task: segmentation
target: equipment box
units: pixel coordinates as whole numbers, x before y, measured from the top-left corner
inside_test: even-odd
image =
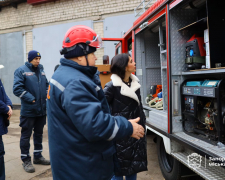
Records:
[[[97,65],[95,66],[99,69],[98,70],[100,73],[99,77],[100,77],[102,88],[104,88],[105,84],[110,81],[111,81],[110,76],[111,78],[110,65]]]

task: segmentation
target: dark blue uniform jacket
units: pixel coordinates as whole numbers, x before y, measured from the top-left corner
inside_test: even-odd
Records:
[[[14,73],[14,78],[13,93],[20,98],[21,98],[21,116],[29,117],[33,117],[46,115],[46,100],[47,96],[48,82],[46,78],[45,73],[41,64],[39,64],[36,70],[36,73],[31,63],[27,62],[23,66],[19,67]],[[33,100],[35,100],[35,103],[32,103]]]
[[[114,167],[113,162],[113,155],[115,151],[113,140],[119,139],[123,137],[131,136],[133,129],[131,123],[123,117],[117,116],[114,117],[110,115],[109,106],[102,90],[97,68],[88,66],[81,66],[71,60],[61,59],[61,65],[55,72],[50,81],[50,85],[49,96],[47,102],[48,124],[48,128],[50,155],[51,164],[54,180],[63,180],[67,179],[74,180],[110,180],[113,175],[113,171]]]
[[[9,111],[9,109],[8,105],[12,106],[12,103],[8,96],[7,96],[2,83],[0,79],[0,136],[6,134],[8,131],[3,120],[3,116]]]

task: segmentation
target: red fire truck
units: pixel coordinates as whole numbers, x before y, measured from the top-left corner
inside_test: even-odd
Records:
[[[225,179],[225,53],[223,52],[225,48],[225,1],[205,0],[157,0],[152,6],[148,7],[148,2],[143,8],[144,13],[137,19],[123,37],[118,39],[104,38],[104,40],[117,40],[121,42],[116,45],[116,53],[131,53],[133,58],[136,62],[136,76],[140,79],[141,86],[142,101],[146,116],[146,128],[152,132],[157,136],[158,159],[162,173],[166,180],[176,180],[185,175],[191,175],[195,173],[208,180],[217,179]],[[140,10],[141,5],[134,10]]]

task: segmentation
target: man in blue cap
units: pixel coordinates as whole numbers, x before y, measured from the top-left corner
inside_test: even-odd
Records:
[[[23,166],[25,171],[30,173],[35,172],[35,168],[33,166],[31,162],[31,158],[29,153],[30,145],[30,139],[33,129],[34,133],[33,135],[34,147],[34,156],[33,163],[36,164],[49,165],[50,161],[45,159],[41,154],[43,149],[42,145],[43,131],[44,126],[46,123],[46,99],[48,86],[48,82],[42,65],[40,63],[41,56],[39,52],[33,50],[28,53],[28,61],[22,66],[17,69],[14,73],[14,78],[13,93],[21,99],[20,127],[22,128],[21,133],[20,145],[21,153],[21,158],[23,162]]]
[[[7,134],[8,130],[7,127],[9,124],[9,120],[12,114],[12,103],[8,96],[7,96],[0,78],[0,180],[5,180],[5,175],[4,158],[4,154],[5,154],[3,141],[2,139],[2,135]],[[5,67],[2,65],[0,65],[0,69]]]

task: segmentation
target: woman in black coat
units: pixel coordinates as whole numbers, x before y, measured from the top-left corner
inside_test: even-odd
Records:
[[[121,54],[114,56],[111,62],[111,74],[112,72],[111,81],[105,85],[104,92],[111,110],[111,114],[115,116],[119,115],[124,117],[128,119],[132,119],[140,117],[139,123],[145,128],[145,124],[146,120],[143,110],[140,93],[140,88],[141,86],[137,77],[133,74],[136,70],[135,64],[136,64],[128,54]],[[136,180],[138,172],[145,171],[147,170],[147,158],[146,139],[146,135],[144,137],[138,140],[131,137],[128,137],[115,142],[116,144],[115,167],[115,175],[111,180],[122,180],[125,175],[127,180]]]

